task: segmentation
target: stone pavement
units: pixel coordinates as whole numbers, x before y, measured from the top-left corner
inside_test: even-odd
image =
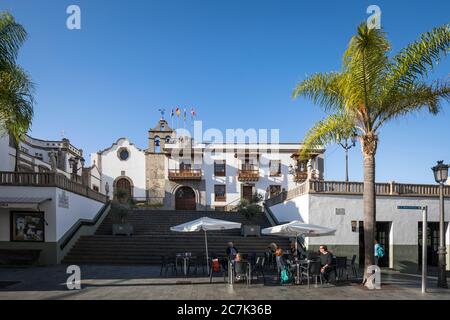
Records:
[[[310,289],[305,285],[278,285],[271,276],[267,276],[268,281],[264,285],[261,280],[249,286],[241,283],[231,285],[223,283],[223,277],[215,277],[213,285],[209,283],[209,278],[203,277],[160,277],[158,266],[125,266],[85,265],[81,266],[82,290],[68,290],[66,286],[67,277],[66,266],[57,266],[22,268],[0,268],[0,300],[30,299],[42,300],[79,299],[83,300],[118,299],[168,299],[197,300],[222,299],[228,300],[253,299],[263,300],[280,299],[284,300],[301,299],[340,299],[345,300],[360,299],[375,300],[424,299],[440,299],[450,300],[450,289],[436,289],[436,278],[429,277],[429,292],[422,296],[420,288],[421,280],[420,276],[402,274],[392,271],[383,271],[382,278],[382,289],[371,291],[360,285],[358,281],[342,281],[335,285],[326,285],[315,288],[313,284]]]

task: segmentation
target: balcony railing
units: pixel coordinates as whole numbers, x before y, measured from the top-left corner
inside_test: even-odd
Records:
[[[93,190],[87,186],[81,184],[73,181],[61,174],[50,172],[51,173],[21,172],[0,172],[0,186],[31,186],[52,187],[56,187],[71,192],[96,200],[104,203],[108,200],[106,196],[98,192]]]
[[[226,202],[226,195],[219,195],[215,194],[215,201],[218,202]]]
[[[180,169],[182,170],[176,169],[169,169],[169,179],[172,180],[201,180],[202,176],[202,170],[200,169]]]
[[[298,183],[300,183],[306,181],[308,177],[308,172],[306,171],[296,171],[294,177],[294,181]]]
[[[238,180],[241,181],[258,181],[259,179],[259,169],[253,165],[246,165],[248,164],[242,166],[240,170],[238,170]]]
[[[296,188],[282,192],[277,196],[266,200],[266,205],[269,207],[308,193],[323,194],[361,195],[363,195],[364,189],[364,182],[358,182],[330,181],[308,180],[301,184]],[[411,184],[404,184],[392,182],[390,183],[375,183],[375,192],[377,196],[391,196],[414,197],[428,197],[435,198],[439,197],[439,185]],[[450,186],[444,186],[444,197],[450,197]]]

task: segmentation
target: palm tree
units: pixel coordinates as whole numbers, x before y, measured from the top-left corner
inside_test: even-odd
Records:
[[[427,108],[430,113],[437,114],[440,109],[440,102],[444,99],[450,101],[450,84],[449,80],[429,82],[425,79],[429,72],[449,50],[450,40],[450,26],[446,24],[421,35],[419,39],[409,45],[392,57],[388,56],[390,45],[384,32],[378,29],[369,29],[365,23],[358,26],[356,35],[352,37],[344,54],[342,70],[338,72],[317,73],[300,82],[293,91],[293,98],[302,97],[311,99],[313,103],[318,104],[327,113],[327,117],[313,126],[307,133],[304,139],[305,148],[301,152],[302,157],[307,157],[307,152],[316,146],[337,142],[350,131],[355,131],[361,144],[364,161],[364,191],[363,196],[364,212],[365,266],[374,265],[374,248],[376,213],[375,176],[375,159],[379,132],[383,124],[393,119],[403,117],[410,113]],[[364,273],[364,282],[368,275]]]
[[[19,49],[25,40],[27,35],[26,31],[20,24],[16,23],[13,17],[8,13],[0,13],[0,133],[8,133],[13,140],[16,149],[15,166],[15,172],[18,168],[19,141],[22,140],[30,127],[33,115],[33,106],[34,102],[33,98],[34,86],[26,72],[21,67],[16,64],[16,60]]]

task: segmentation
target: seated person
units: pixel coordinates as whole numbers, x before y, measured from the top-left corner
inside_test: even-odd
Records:
[[[293,241],[291,243],[291,247],[290,249],[291,255],[294,260],[299,257],[299,254],[296,243],[297,242]]]
[[[227,256],[232,260],[234,260],[236,255],[237,255],[238,251],[236,247],[234,246],[233,242],[229,242],[226,251]]]
[[[281,271],[287,264],[284,258],[283,257],[283,251],[279,246],[278,248],[275,252],[275,254],[276,264],[278,268],[278,272],[282,272]]]
[[[328,250],[326,245],[321,245],[319,249],[321,251],[320,252],[321,274],[327,283],[329,282],[329,275],[332,269],[332,263],[333,259],[332,255]]]

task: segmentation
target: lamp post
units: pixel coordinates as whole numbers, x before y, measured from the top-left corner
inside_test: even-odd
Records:
[[[438,253],[439,257],[438,274],[438,287],[443,288],[448,288],[447,284],[446,275],[446,256],[445,237],[444,230],[445,232],[444,209],[444,183],[448,180],[448,175],[449,165],[444,164],[443,161],[438,161],[436,166],[432,167],[434,175],[435,181],[439,183],[440,189],[439,195],[440,203],[440,219],[439,242],[439,246]]]
[[[349,181],[348,172],[348,152],[351,148],[356,146],[356,140],[357,136],[355,132],[351,132],[353,133],[349,136],[351,137],[346,137],[339,142],[340,146],[345,150],[346,160],[346,180],[344,181],[348,182]],[[350,138],[350,142],[349,140]]]

